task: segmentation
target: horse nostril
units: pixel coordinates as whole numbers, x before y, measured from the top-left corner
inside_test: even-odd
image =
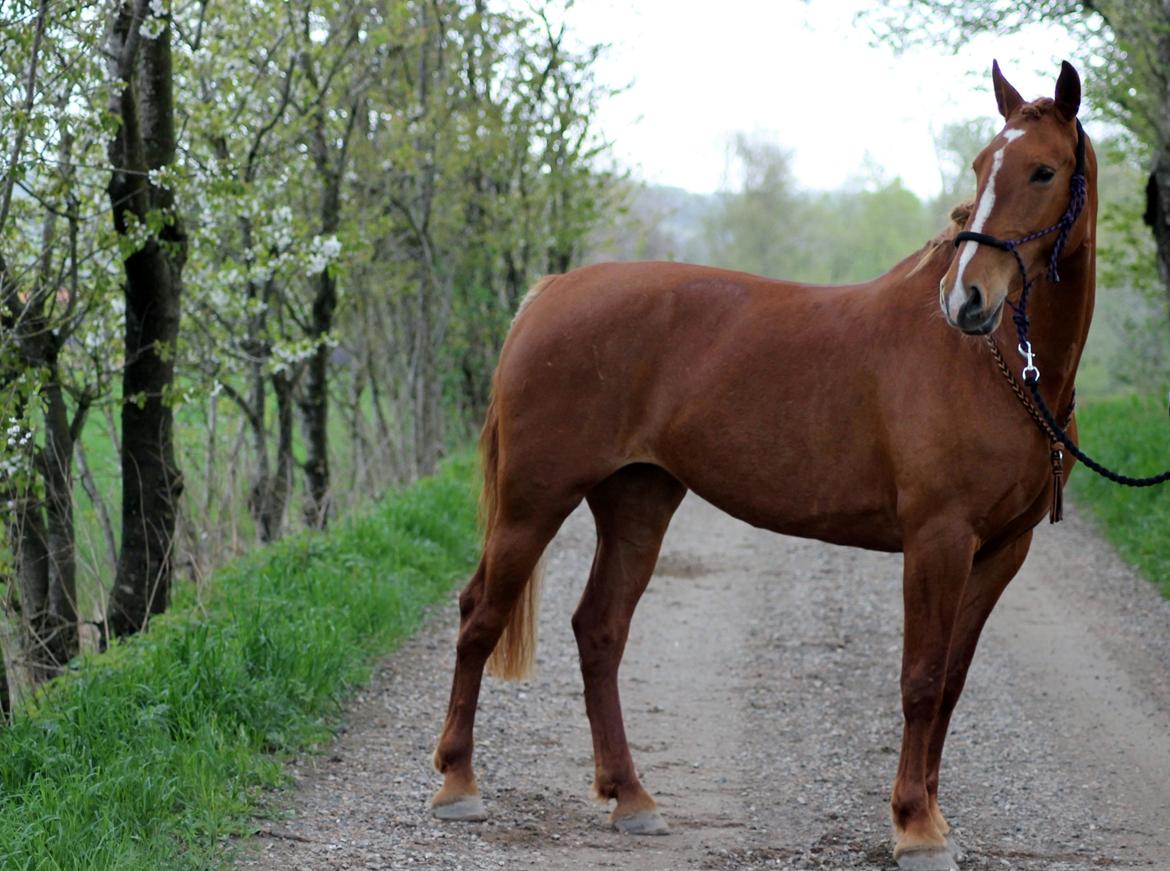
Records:
[[[959,314],[959,319],[960,323],[970,323],[978,321],[982,319],[984,307],[984,301],[981,289],[978,286],[972,285],[969,287],[970,295],[962,307]]]

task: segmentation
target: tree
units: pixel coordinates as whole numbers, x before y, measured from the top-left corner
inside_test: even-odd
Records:
[[[24,674],[35,683],[57,674],[78,651],[78,597],[73,495],[73,459],[91,405],[103,394],[110,370],[107,361],[91,367],[93,343],[104,322],[99,315],[108,285],[102,265],[93,263],[107,247],[103,232],[92,233],[96,191],[83,169],[98,156],[101,123],[89,100],[85,82],[96,73],[97,28],[83,10],[74,8],[49,16],[46,2],[17,4],[12,11],[30,27],[6,39],[0,54],[0,90],[20,100],[9,114],[15,128],[0,184],[0,382],[4,387],[0,403],[7,443],[0,447],[0,508],[8,533],[15,584],[10,584],[8,604],[21,620]]]
[[[298,0],[276,4],[149,0],[59,6],[51,0],[11,0],[0,13],[0,358],[0,520],[0,579],[5,589],[0,637],[21,639],[4,647],[11,693],[57,672],[87,639],[87,622],[121,635],[138,630],[166,606],[178,566],[197,577],[236,551],[253,528],[260,542],[280,537],[300,500],[307,526],[322,527],[332,513],[433,468],[448,445],[469,433],[487,398],[495,358],[519,299],[539,274],[575,264],[587,233],[607,208],[614,175],[598,165],[606,145],[592,125],[601,90],[591,73],[599,48],[569,51],[545,4],[497,13],[483,0]]]
[[[290,351],[282,328],[287,284],[300,279],[292,212],[283,187],[291,173],[284,156],[296,150],[288,135],[294,114],[292,102],[300,82],[298,49],[292,37],[293,24],[285,9],[274,5],[248,5],[213,15],[206,2],[183,8],[175,21],[178,54],[176,77],[179,92],[199,95],[176,106],[183,127],[193,132],[182,144],[177,182],[195,214],[188,215],[191,257],[185,268],[186,307],[195,315],[179,346],[179,359],[188,376],[198,381],[214,421],[220,393],[235,403],[248,430],[253,459],[246,502],[260,543],[281,537],[293,486],[294,388],[303,365],[298,353]],[[218,458],[215,427],[208,427],[208,478]],[[276,437],[275,458],[270,447],[270,398],[275,400]],[[213,483],[208,481],[204,495],[204,522],[210,524]],[[261,50],[253,50],[257,32],[267,35]]]
[[[162,613],[168,605],[173,568],[175,523],[183,481],[175,460],[172,397],[175,353],[179,330],[182,268],[187,254],[187,237],[171,190],[159,181],[161,172],[174,161],[176,150],[172,82],[170,15],[157,3],[139,0],[122,4],[114,11],[108,41],[111,76],[121,85],[112,92],[109,109],[118,127],[108,146],[111,171],[108,191],[115,228],[125,247],[125,361],[122,384],[121,428],[122,500],[122,542],[116,578],[110,595],[108,620],[112,633],[120,635],[142,630],[151,614]]]

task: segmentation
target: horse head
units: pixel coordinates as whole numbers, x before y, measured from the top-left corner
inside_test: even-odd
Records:
[[[992,72],[995,96],[1006,125],[972,162],[977,180],[977,198],[963,232],[955,236],[956,253],[939,286],[939,302],[947,322],[966,334],[981,335],[997,329],[1010,294],[1024,290],[1021,284],[1048,269],[1053,278],[1062,249],[1074,252],[1085,240],[1090,222],[1080,217],[1087,175],[1095,176],[1095,163],[1077,118],[1081,95],[1080,79],[1074,67],[1064,62],[1052,97],[1026,103],[993,62]]]

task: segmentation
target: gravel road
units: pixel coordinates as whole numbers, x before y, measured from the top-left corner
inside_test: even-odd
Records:
[[[486,681],[477,724],[477,772],[492,818],[483,824],[440,824],[429,817],[428,800],[441,781],[429,763],[450,683],[457,612],[453,597],[376,675],[335,744],[296,763],[292,816],[270,823],[246,846],[239,866],[277,871],[407,868],[892,869],[887,802],[899,745],[900,557],[839,548],[753,530],[689,496],[674,519],[655,577],[635,617],[621,677],[627,729],[639,771],[673,829],[666,838],[633,838],[608,831],[606,807],[590,799],[591,747],[569,618],[591,562],[594,538],[588,513],[576,512],[551,547],[542,613],[537,677],[520,685]],[[1075,510],[1062,525],[1040,528],[1027,563],[991,618],[953,724],[944,762],[941,803],[967,853],[965,869],[1170,869],[1170,605],[1124,565]]]

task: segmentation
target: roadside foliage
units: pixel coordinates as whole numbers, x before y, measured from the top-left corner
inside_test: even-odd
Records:
[[[480,0],[243,3],[149,0],[120,3],[13,0],[0,9],[0,243],[0,509],[4,707],[57,673],[78,653],[139,630],[167,607],[175,583],[202,580],[229,557],[302,527],[323,528],[342,513],[434,470],[447,449],[468,439],[487,402],[493,361],[516,305],[531,281],[578,261],[586,235],[619,194],[593,115],[605,92],[593,78],[599,49],[567,35],[555,3],[499,8]]]

